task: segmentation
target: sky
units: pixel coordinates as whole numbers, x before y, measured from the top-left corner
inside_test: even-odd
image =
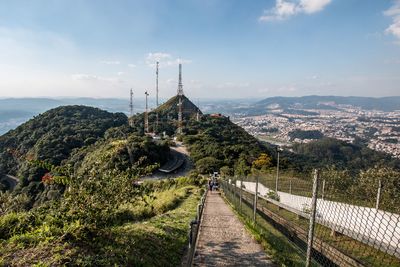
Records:
[[[178,63],[183,63],[183,79],[184,91],[187,96],[197,98],[263,98],[274,96],[328,95],[383,96],[400,95],[400,0],[162,0],[111,0],[0,0],[0,97],[104,97],[127,98],[131,87],[135,96],[143,97],[146,90],[155,97],[155,62],[160,60],[159,81],[160,98],[167,98],[177,93]]]

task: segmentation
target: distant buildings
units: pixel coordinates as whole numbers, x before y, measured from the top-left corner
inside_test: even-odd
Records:
[[[304,111],[311,112],[319,115],[311,115],[297,114],[294,112],[286,113],[282,110],[278,110],[261,116],[235,117],[233,121],[244,128],[251,134],[258,137],[273,143],[281,143],[285,144],[296,143],[306,143],[312,141],[308,139],[299,139],[291,140],[289,133],[297,129],[302,130],[319,130],[326,136],[349,142],[353,142],[357,138],[361,138],[368,141],[368,147],[375,150],[388,153],[396,157],[400,158],[400,111],[389,112],[377,111],[368,111],[355,107],[347,105],[336,105],[330,104],[335,108],[331,109],[302,109],[299,111]]]

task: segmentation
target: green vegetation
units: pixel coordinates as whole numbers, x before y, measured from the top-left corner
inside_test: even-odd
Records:
[[[353,173],[357,173],[361,170],[365,170],[376,165],[391,167],[396,169],[400,169],[400,160],[393,158],[387,154],[370,149],[364,144],[360,142],[349,143],[331,138],[324,138],[305,144],[297,144],[293,145],[293,149],[294,153],[286,151],[282,153],[282,167],[297,169],[299,171],[306,171],[315,168],[325,168],[328,166],[335,166],[340,169],[347,169]]]
[[[155,141],[150,137],[145,136],[136,128],[128,128],[126,115],[120,114],[113,114],[93,108],[80,106],[59,107],[42,114],[0,138],[0,164],[1,175],[8,173],[17,175],[20,181],[14,192],[0,192],[0,265],[24,265],[47,266],[55,265],[104,266],[120,265],[125,266],[175,266],[180,264],[184,248],[187,243],[188,225],[195,215],[197,203],[202,192],[198,177],[152,182],[136,183],[139,177],[150,173],[167,160],[169,150],[168,141]]]
[[[202,121],[190,121],[184,130],[183,142],[188,146],[192,160],[196,163],[197,169],[200,173],[209,173],[212,171],[219,171],[221,167],[225,167],[239,171],[240,159],[242,162],[242,167],[251,166],[252,163],[261,153],[266,151],[265,147],[252,136],[243,129],[230,121],[229,118],[221,117],[203,116]]]
[[[320,131],[316,130],[302,130],[296,129],[288,134],[291,139],[292,140],[296,139],[296,138],[304,140],[305,139],[320,139],[324,136],[323,135]]]
[[[180,264],[184,247],[187,243],[187,237],[188,225],[195,215],[196,207],[202,192],[195,180],[187,178],[157,182],[148,182],[131,190],[121,188],[125,179],[121,178],[113,181],[118,185],[112,188],[105,188],[111,184],[95,183],[100,188],[90,192],[91,185],[81,185],[84,189],[75,189],[61,202],[24,212],[9,212],[0,217],[0,262],[4,265],[26,265],[41,264],[45,266],[56,265],[107,266],[119,265],[126,266],[176,266]],[[111,190],[117,196],[112,197]],[[104,180],[111,178],[107,176]]]
[[[165,142],[154,143],[151,138],[138,135],[135,130],[127,126],[127,117],[121,113],[114,114],[95,108],[83,106],[65,106],[48,111],[23,124],[16,129],[0,137],[0,172],[16,175],[20,181],[13,193],[15,195],[23,194],[29,197],[29,203],[28,207],[37,206],[47,201],[55,200],[62,197],[68,181],[61,181],[68,177],[76,177],[90,175],[96,176],[111,170],[116,174],[124,173],[134,177],[150,172],[166,161],[169,150],[168,146]],[[2,184],[0,191],[5,191],[6,185]]]
[[[164,103],[157,108],[148,113],[149,119],[149,131],[157,133],[165,133],[170,136],[174,135],[178,126],[178,118],[179,100],[178,96],[174,96]],[[198,112],[201,116],[203,114],[198,107],[189,100],[186,96],[182,96],[182,112],[183,120],[187,121],[195,118]],[[144,126],[144,114],[138,114],[130,118],[135,126],[137,132],[143,132]]]

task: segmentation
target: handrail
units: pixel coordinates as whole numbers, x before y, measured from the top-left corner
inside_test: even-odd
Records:
[[[200,227],[200,224],[204,208],[204,204],[206,199],[208,190],[208,186],[206,186],[206,189],[202,196],[200,200],[200,202],[197,206],[196,218],[190,222],[189,240],[188,249],[187,266],[192,266],[196,248],[197,239]]]

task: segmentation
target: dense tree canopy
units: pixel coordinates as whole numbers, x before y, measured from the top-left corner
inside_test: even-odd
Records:
[[[184,131],[183,141],[189,148],[191,157],[196,164],[200,163],[202,166],[204,162],[203,157],[208,159],[212,158],[216,160],[215,168],[219,168],[226,166],[233,169],[240,156],[241,156],[249,167],[251,164],[261,153],[266,152],[266,148],[255,138],[246,132],[245,130],[231,122],[228,117],[220,117],[204,116],[201,121],[197,121],[193,120],[189,122]]]

